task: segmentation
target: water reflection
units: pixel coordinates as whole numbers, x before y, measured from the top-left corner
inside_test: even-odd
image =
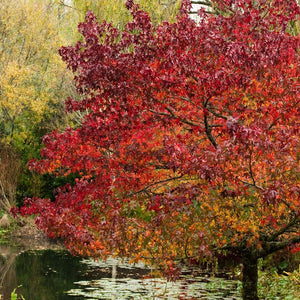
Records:
[[[16,280],[16,274],[14,266],[15,264],[15,260],[18,254],[15,248],[0,245],[0,290],[1,290],[1,288],[8,285],[8,282],[15,282]],[[9,299],[5,293],[4,295],[0,292],[1,297],[0,298],[1,299]]]
[[[141,264],[132,266],[113,259],[106,261],[95,262],[91,260],[84,260],[78,257],[72,257],[68,252],[48,250],[38,251],[24,251],[6,246],[0,246],[0,293],[3,299],[10,299],[10,292],[19,285],[23,285],[19,290],[26,300],[39,300],[114,299],[190,299],[239,299],[236,295],[236,282],[218,278],[193,277],[187,270],[181,279],[174,283],[167,282],[160,278],[149,278],[150,269]]]
[[[88,268],[80,263],[81,259],[71,256],[65,251],[53,251],[51,250],[19,252],[15,249],[11,249],[11,255],[2,258],[0,270],[1,281],[0,293],[3,299],[10,299],[10,295],[13,289],[20,285],[23,285],[19,290],[26,300],[56,300],[79,299],[84,299],[81,297],[75,298],[66,294],[65,291],[74,287],[74,282],[87,277],[81,275]]]
[[[133,266],[134,267],[120,261],[111,259],[105,262],[94,262],[90,260],[81,261],[89,266],[89,270],[96,269],[109,271],[106,275],[93,280],[83,281],[76,282],[77,288],[68,291],[68,295],[80,296],[84,299],[147,299],[151,300],[168,299],[172,300],[179,299],[185,300],[200,299],[240,299],[237,295],[237,282],[220,278],[194,277],[187,269],[184,274],[177,282],[168,282],[162,278],[149,278],[150,270],[145,268],[142,264]]]

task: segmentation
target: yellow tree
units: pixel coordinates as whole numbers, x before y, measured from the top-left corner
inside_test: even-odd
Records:
[[[10,1],[0,1],[1,12],[0,17],[0,142],[4,145],[11,145],[3,153],[9,149],[20,154],[16,156],[25,164],[30,158],[38,156],[41,144],[41,137],[47,132],[55,128],[61,128],[68,124],[80,123],[84,112],[77,112],[65,119],[64,108],[64,101],[67,97],[78,98],[75,92],[72,74],[61,60],[58,54],[58,50],[61,46],[73,43],[79,38],[76,28],[77,24],[83,20],[87,10],[93,10],[101,20],[106,19],[121,27],[129,20],[130,16],[122,0],[112,2],[107,0],[101,1],[76,0],[72,1],[46,0],[12,0]],[[179,1],[166,1],[162,5],[159,0],[152,1],[140,0],[142,6],[147,10],[151,11],[153,18],[159,22],[163,19],[172,20],[177,12]],[[40,179],[24,178],[24,172],[21,190],[28,190],[28,184],[32,193],[39,194]],[[27,196],[25,191],[22,191],[20,197]],[[34,176],[26,173],[25,177]],[[16,157],[12,155],[8,157]]]
[[[58,7],[47,1],[28,0],[18,1],[0,1],[1,12],[0,19],[0,138],[2,154],[12,151],[10,155],[0,157],[2,167],[4,161],[10,164],[7,159],[16,157],[24,163],[39,150],[41,141],[40,137],[54,126],[59,126],[64,115],[63,100],[68,92],[72,92],[74,85],[70,84],[72,77],[59,58],[57,50],[63,43],[65,36],[59,31],[62,25],[59,21]],[[7,189],[3,188],[2,198],[14,203],[15,195],[4,193]],[[1,174],[6,178],[2,178],[2,182],[6,182],[9,186],[18,184],[16,180],[10,182],[9,175]],[[9,205],[5,205],[5,209],[9,209]],[[17,151],[19,155],[12,155]],[[47,22],[44,21],[47,15]],[[17,191],[16,188],[10,190]]]
[[[34,126],[41,123],[47,113],[56,111],[65,96],[65,88],[63,86],[68,76],[68,73],[58,57],[57,50],[63,43],[59,31],[59,26],[55,6],[49,4],[49,1],[45,1],[28,0],[26,1],[6,1],[1,4],[0,29],[1,46],[0,47],[0,95],[1,139],[21,145],[28,139]],[[45,22],[45,15],[47,15],[47,22]]]

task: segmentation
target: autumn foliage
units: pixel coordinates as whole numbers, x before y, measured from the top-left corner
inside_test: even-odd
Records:
[[[84,39],[73,46],[61,48],[60,55],[74,73],[77,89],[84,99],[79,102],[69,98],[66,102],[67,111],[87,112],[80,127],[67,129],[63,132],[55,131],[44,137],[43,160],[29,162],[31,170],[65,176],[76,173],[76,181],[60,188],[55,192],[55,202],[48,199],[27,199],[21,213],[38,214],[37,223],[51,237],[62,237],[71,251],[78,254],[99,257],[114,255],[130,258],[134,261],[145,259],[173,268],[173,261],[179,258],[199,259],[221,250],[239,256],[245,261],[262,257],[285,247],[297,250],[297,244],[300,240],[299,135],[299,37],[288,34],[290,22],[299,16],[299,7],[295,1],[214,0],[214,4],[223,14],[208,14],[201,12],[198,24],[188,16],[189,2],[185,0],[175,23],[164,22],[155,27],[147,13],[130,1],[126,2],[133,18],[122,32],[106,22],[99,24],[91,11],[87,13],[85,22],[78,27]]]

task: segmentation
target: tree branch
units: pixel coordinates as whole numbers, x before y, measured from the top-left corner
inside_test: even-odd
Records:
[[[6,195],[4,187],[2,183],[2,181],[0,178],[0,186],[1,190],[0,197],[0,206],[2,206],[2,208],[9,212],[12,206],[9,200]],[[1,193],[2,195],[2,200],[1,197]]]
[[[78,9],[70,5],[64,3],[64,1],[60,1],[59,4],[65,7],[73,9],[79,11],[84,11],[79,9]]]
[[[211,108],[210,107],[206,107],[207,110],[215,116],[226,120],[229,118],[216,112]]]
[[[295,226],[297,227],[297,224],[299,227],[300,222],[299,218],[295,217],[297,218],[294,219],[288,224],[284,227],[281,228],[281,229],[274,233],[270,236],[266,238],[265,239],[266,242],[271,242],[273,241],[281,235],[287,232],[288,232],[288,230]]]
[[[153,113],[158,115],[167,116],[173,119],[179,119],[182,123],[187,124],[191,126],[199,126],[200,124],[192,122],[192,121],[185,119],[182,118],[175,115],[174,112],[169,108],[167,107],[165,108],[170,114],[162,112],[155,111],[151,109],[148,110]]]
[[[279,242],[274,241],[272,242],[268,242],[263,245],[263,256],[266,256],[279,250],[281,250],[285,248],[290,245],[297,244],[295,243],[300,243],[300,236],[298,236],[293,238]]]
[[[208,122],[208,118],[206,113],[204,113],[204,119],[205,131],[208,138],[215,148],[219,147],[213,135],[212,134],[212,128],[209,124]],[[208,109],[207,108],[209,101],[210,97],[209,99],[208,97],[204,103],[204,109]]]
[[[207,6],[212,7],[212,4],[208,1],[194,0],[195,1],[192,0],[191,3],[194,4],[198,4]]]
[[[253,186],[256,186],[256,181],[255,183],[254,175],[252,167],[252,150],[250,149],[249,165],[249,170],[250,176],[252,180],[253,184]]]
[[[132,196],[143,192],[147,192],[147,191],[149,188],[159,184],[168,182],[182,178],[185,175],[181,175],[179,176],[173,177],[159,181],[152,183],[140,190],[129,194],[129,196]]]

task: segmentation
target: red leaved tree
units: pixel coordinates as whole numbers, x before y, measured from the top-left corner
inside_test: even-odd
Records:
[[[55,202],[48,199],[27,199],[21,212],[38,214],[37,223],[50,237],[62,237],[72,252],[83,255],[106,257],[111,254],[130,258],[134,261],[148,259],[172,269],[177,258],[200,259],[220,251],[238,256],[243,260],[243,299],[257,299],[257,259],[289,246],[295,251],[300,240],[299,229],[299,157],[299,37],[291,36],[288,32],[290,22],[299,16],[299,7],[295,1],[213,0],[213,7],[222,14],[207,14],[203,11],[198,24],[188,16],[190,2],[184,1],[176,23],[165,22],[154,28],[148,15],[130,0],[126,5],[131,11],[133,19],[122,33],[108,23],[98,24],[94,15],[90,11],[78,28],[84,39],[72,47],[64,47],[59,51],[63,59],[74,73],[78,92],[82,95],[83,101],[68,99],[66,103],[68,111],[87,111],[80,127],[67,129],[63,132],[56,131],[44,137],[45,147],[42,151],[43,160],[30,162],[30,168],[38,172],[66,176],[71,173],[77,174],[76,182],[62,187],[56,191]]]

